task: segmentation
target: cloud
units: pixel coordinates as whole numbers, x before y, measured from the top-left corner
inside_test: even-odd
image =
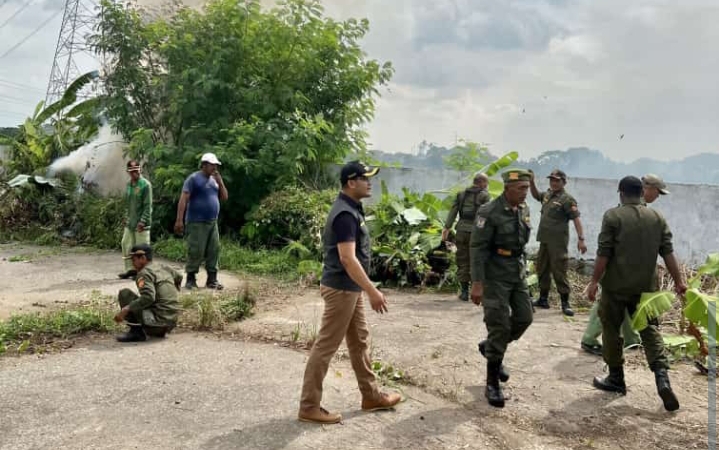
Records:
[[[716,107],[719,91],[715,78],[719,70],[719,56],[714,48],[719,38],[719,4],[714,0],[639,0],[628,3],[617,0],[508,0],[504,2],[482,0],[324,0],[326,13],[336,18],[368,17],[371,30],[361,43],[371,59],[391,61],[396,70],[388,89],[382,89],[374,120],[368,127],[373,147],[389,151],[411,151],[423,139],[445,145],[453,144],[455,137],[488,142],[494,154],[516,149],[526,159],[547,150],[584,146],[599,149],[610,157],[624,161],[644,157],[673,159],[697,152],[719,152],[719,111]],[[7,91],[1,80],[24,84],[45,91],[59,26],[59,18],[0,63],[0,124],[11,103],[2,103],[3,96],[29,96],[30,92]],[[15,22],[0,31],[0,53],[42,21],[47,5],[64,3],[40,0],[27,16],[33,23]],[[3,16],[17,8],[21,0],[10,0],[0,11]],[[142,0],[140,4],[156,4],[158,0]],[[195,7],[199,0],[187,0]]]
[[[712,80],[719,67],[719,60],[713,48],[719,33],[714,25],[719,18],[719,8],[709,1],[684,2],[644,1],[628,5],[612,0],[604,2],[506,2],[495,7],[447,1],[428,6],[425,1],[395,6],[406,14],[392,29],[374,27],[365,44],[371,57],[391,60],[397,71],[390,90],[379,102],[375,121],[369,127],[374,146],[389,151],[409,151],[423,139],[447,145],[453,143],[454,135],[491,143],[496,154],[515,149],[528,158],[546,150],[582,146],[597,148],[617,160],[630,160],[645,156],[668,160],[697,152],[719,152],[716,101],[719,97],[719,86]],[[394,14],[386,2],[381,6],[370,1],[362,12],[374,23],[374,18]],[[396,45],[403,49],[400,55],[390,49]]]

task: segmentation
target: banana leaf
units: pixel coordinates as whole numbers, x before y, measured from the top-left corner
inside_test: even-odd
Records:
[[[672,308],[674,297],[674,293],[665,291],[658,291],[660,292],[643,293],[634,315],[632,317],[632,328],[638,331],[640,331],[647,327],[648,321],[659,317]]]
[[[479,172],[485,174],[489,177],[493,176],[500,171],[500,170],[509,166],[518,158],[518,152],[514,151],[506,154],[490,164],[489,164],[482,168]]]
[[[687,302],[683,312],[686,318],[693,323],[703,327],[709,331],[709,324],[710,316],[713,314],[715,340],[718,334],[716,330],[719,330],[719,322],[717,318],[716,312],[718,300],[717,297],[708,295],[696,289],[689,289],[686,293],[686,298]]]

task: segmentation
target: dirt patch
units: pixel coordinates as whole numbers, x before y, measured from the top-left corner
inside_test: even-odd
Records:
[[[323,304],[317,288],[282,285],[263,279],[243,279],[221,272],[221,280],[230,291],[249,281],[259,294],[255,316],[217,335],[175,332],[166,340],[122,346],[106,336],[74,340],[71,348],[58,354],[0,358],[0,448],[211,448],[393,448],[562,449],[707,448],[707,381],[688,364],[676,364],[670,374],[682,407],[677,413],[664,412],[642,354],[634,350],[627,353],[628,396],[622,397],[594,390],[591,378],[604,373],[601,359],[582,352],[578,344],[587,320],[583,313],[569,321],[555,308],[538,311],[533,324],[521,340],[511,345],[505,362],[512,376],[504,390],[511,398],[504,410],[490,408],[484,398],[485,363],[477,350],[477,342],[486,335],[481,309],[447,294],[388,291],[390,314],[369,314],[373,360],[399,368],[405,400],[394,414],[358,415],[359,395],[344,345],[331,366],[325,385],[326,404],[346,414],[345,425],[336,427],[303,427],[295,419],[307,345],[319,330]],[[71,248],[48,248],[20,245],[0,245],[0,261],[8,282],[0,297],[0,318],[15,312],[43,310],[87,299],[97,293],[114,296],[120,288],[134,284],[115,278],[123,265],[118,253]]]
[[[521,340],[510,345],[505,363],[512,374],[504,390],[511,398],[506,407],[500,410],[489,407],[484,397],[485,362],[477,350],[477,344],[486,334],[481,308],[456,300],[455,295],[435,294],[415,294],[388,290],[391,311],[386,315],[368,314],[371,329],[373,358],[402,369],[407,382],[462,406],[498,427],[511,424],[512,429],[526,432],[545,443],[562,442],[569,448],[640,448],[646,445],[664,449],[702,448],[706,445],[707,427],[707,378],[701,376],[688,364],[676,364],[671,371],[672,382],[681,404],[681,409],[676,413],[665,412],[657,395],[653,376],[640,349],[627,351],[626,375],[630,393],[623,397],[597,391],[592,385],[593,376],[605,375],[603,360],[582,351],[579,345],[586,323],[586,315],[580,314],[571,319],[564,318],[556,308],[536,312],[533,324]],[[317,289],[306,289],[289,299],[285,306],[262,312],[237,326],[237,332],[254,337],[267,337],[297,344],[312,338],[319,326],[323,305]],[[343,343],[339,358],[346,358],[346,349]],[[520,448],[508,436],[509,448]]]

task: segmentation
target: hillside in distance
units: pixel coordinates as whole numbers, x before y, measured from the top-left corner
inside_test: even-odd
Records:
[[[667,182],[674,183],[719,185],[719,154],[703,153],[669,161],[660,161],[647,158],[641,158],[628,163],[613,161],[597,150],[580,147],[563,150],[546,151],[537,157],[526,160],[519,159],[515,166],[533,170],[539,176],[547,176],[555,167],[565,171],[569,177],[609,179],[620,179],[627,175],[641,176],[647,173],[659,174]],[[444,159],[453,153],[454,148],[447,148],[423,142],[419,147],[417,154],[401,153],[389,153],[381,151],[371,151],[372,156],[379,161],[390,164],[397,164],[403,167],[428,168],[446,168]]]

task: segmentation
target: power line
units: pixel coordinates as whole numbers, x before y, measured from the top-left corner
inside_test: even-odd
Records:
[[[11,21],[28,6],[32,1],[33,0],[28,0],[25,4],[12,15],[4,22],[0,25],[0,29],[1,29],[5,26]]]
[[[0,79],[0,86],[4,86],[10,88],[12,88],[18,90],[24,89],[25,90],[30,90],[44,93],[44,90],[43,90],[39,88],[28,85],[23,84],[14,82],[7,80]]]
[[[28,35],[19,42],[5,52],[0,56],[0,60],[23,44],[43,28],[52,20],[64,11],[63,10],[59,10],[52,15],[47,19],[39,26]]]
[[[95,59],[82,33],[92,33],[98,19],[97,14],[91,12],[85,4],[97,5],[91,0],[65,0],[65,10],[59,33],[46,93],[46,103],[49,104],[61,97],[69,85],[72,79],[79,75],[79,69],[76,61],[78,54],[83,53]],[[79,94],[78,99],[87,95]]]
[[[19,101],[30,102],[26,99],[19,98],[17,97],[9,96],[0,92],[0,100],[5,99]]]

